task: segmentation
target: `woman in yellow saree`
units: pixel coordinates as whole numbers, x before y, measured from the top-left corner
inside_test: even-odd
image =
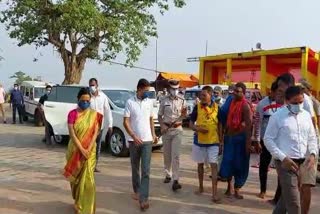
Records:
[[[95,186],[94,171],[96,159],[96,145],[95,141],[101,126],[103,116],[90,108],[90,101],[91,97],[90,92],[87,88],[82,88],[78,94],[78,108],[71,111],[68,116],[68,124],[70,139],[66,156],[67,162],[63,173],[66,179],[70,181],[71,188],[74,201],[75,214],[95,214],[95,199],[96,195]]]

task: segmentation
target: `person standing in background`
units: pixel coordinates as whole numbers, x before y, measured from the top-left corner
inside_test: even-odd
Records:
[[[215,86],[213,90],[213,98],[214,100],[219,106],[220,107],[224,104],[225,100],[222,96],[222,92],[223,92],[221,87],[219,86]]]
[[[46,93],[40,97],[39,101],[39,105],[38,106],[40,110],[45,127],[45,136],[43,140],[47,145],[51,145],[52,143],[51,138],[49,125],[45,117],[44,110],[43,111],[44,104],[48,99],[49,94],[51,93],[52,87],[53,86],[47,85],[46,88]]]
[[[169,80],[169,95],[164,98],[160,105],[158,114],[158,118],[160,123],[163,142],[164,167],[166,176],[163,183],[171,183],[171,167],[173,180],[172,190],[176,191],[182,188],[181,184],[179,182],[179,170],[180,146],[182,142],[182,136],[183,132],[182,123],[182,119],[186,116],[187,112],[184,103],[184,98],[179,96],[179,81],[175,80]]]
[[[108,126],[108,135],[112,134],[113,121],[112,114],[107,96],[99,89],[98,84],[98,80],[95,78],[91,78],[89,81],[89,86],[91,94],[91,99],[90,104],[91,102],[91,108],[95,110],[102,115],[103,115],[103,125],[102,123],[101,129],[96,140],[97,146],[96,153],[96,160],[97,158],[95,172],[100,172],[100,171],[97,167],[101,149],[102,134],[106,123]]]
[[[4,105],[6,96],[6,93],[2,85],[0,83],[0,111],[2,115],[3,123],[5,123],[6,125],[7,121],[6,123],[5,109]]]
[[[16,124],[16,112],[18,111],[19,118],[20,124],[23,124],[23,110],[24,100],[22,92],[19,90],[19,86],[18,84],[14,84],[14,88],[11,93],[10,98],[10,102],[12,109],[12,114],[13,124]]]

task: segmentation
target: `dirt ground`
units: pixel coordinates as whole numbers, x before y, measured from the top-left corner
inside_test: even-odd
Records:
[[[24,213],[43,214],[66,214],[73,213],[71,193],[69,187],[69,183],[62,177],[61,172],[64,165],[66,146],[60,146],[48,147],[41,142],[44,129],[35,127],[30,123],[22,125],[14,125],[8,124],[0,124],[0,214],[20,214]],[[245,200],[226,199],[223,195],[227,183],[219,183],[219,193],[223,200],[222,204],[216,205],[210,202],[210,181],[207,175],[205,183],[207,193],[201,196],[193,194],[197,187],[196,165],[191,159],[192,132],[186,130],[181,151],[181,182],[184,188],[178,193],[171,192],[171,185],[163,184],[163,158],[161,152],[155,152],[152,157],[150,192],[150,199],[151,207],[146,213],[158,214],[163,213],[171,214],[178,213],[190,213],[201,214],[210,213],[243,214],[272,213],[272,207],[264,200],[258,199],[256,195],[259,191],[258,170],[250,167],[250,176],[243,190]],[[97,198],[97,214],[140,213],[137,203],[131,199],[131,181],[130,164],[128,158],[115,158],[104,150],[100,163],[101,173],[96,174]],[[313,189],[313,196],[311,214],[319,213],[320,205],[320,191],[319,186]],[[275,189],[276,181],[275,171],[271,169],[269,178],[267,200],[272,197]],[[250,161],[255,164],[257,157],[253,156]]]

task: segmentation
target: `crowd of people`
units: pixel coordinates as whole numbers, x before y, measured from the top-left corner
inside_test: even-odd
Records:
[[[205,166],[210,166],[211,170],[210,176],[212,181],[212,203],[223,203],[217,191],[218,181],[227,182],[226,197],[233,197],[240,200],[245,198],[240,189],[246,184],[249,173],[250,165],[250,154],[254,152],[260,154],[259,172],[260,184],[260,191],[257,196],[263,199],[266,195],[269,166],[272,160],[275,164],[278,177],[278,185],[274,198],[268,202],[274,205],[273,214],[307,214],[310,208],[312,187],[316,186],[317,166],[319,150],[320,102],[311,94],[312,86],[305,79],[301,79],[300,85],[296,86],[294,77],[288,72],[277,77],[270,87],[270,93],[260,101],[255,108],[245,97],[246,91],[246,86],[240,82],[229,87],[229,94],[226,99],[222,99],[222,89],[218,86],[214,88],[207,86],[203,87],[192,112],[189,116],[190,122],[189,126],[194,132],[193,144],[191,155],[197,167],[199,185],[195,193],[201,195],[204,191]],[[127,141],[130,152],[130,158],[132,173],[132,198],[138,201],[142,211],[149,209],[149,188],[152,145],[162,136],[163,143],[164,177],[163,183],[167,184],[172,183],[172,190],[176,192],[183,188],[180,180],[180,148],[183,138],[182,121],[188,117],[184,98],[179,91],[179,81],[170,79],[166,95],[161,98],[158,116],[161,128],[161,136],[156,135],[154,125],[153,102],[147,98],[150,84],[146,79],[140,79],[137,85],[136,95],[128,100],[125,107],[123,123],[129,137]],[[101,145],[101,134],[104,127],[104,121],[108,121],[108,131],[112,133],[112,116],[107,97],[99,90],[98,79],[92,78],[89,82],[89,87],[81,89],[78,94],[78,107],[70,112],[67,119],[70,137],[66,158],[67,160],[63,174],[70,182],[76,213],[90,214],[95,213],[95,185],[94,172],[100,172],[97,166]],[[19,105],[23,105],[23,97],[19,95],[19,90],[15,89],[11,94],[11,101],[13,108],[19,110]],[[47,97],[42,97],[40,105],[44,103]]]

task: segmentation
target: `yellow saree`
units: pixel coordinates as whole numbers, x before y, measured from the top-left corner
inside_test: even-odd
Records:
[[[70,139],[66,156],[67,163],[64,169],[64,175],[70,182],[72,193],[73,198],[75,201],[75,208],[78,214],[95,214],[95,200],[96,194],[95,187],[94,170],[96,162],[96,144],[94,143],[88,159],[85,158],[80,151],[75,143]],[[101,126],[102,120],[102,115],[98,113],[93,110],[88,110],[78,114],[77,118],[74,123],[74,130],[76,135],[84,149],[88,148],[94,139],[97,128],[99,131]]]

